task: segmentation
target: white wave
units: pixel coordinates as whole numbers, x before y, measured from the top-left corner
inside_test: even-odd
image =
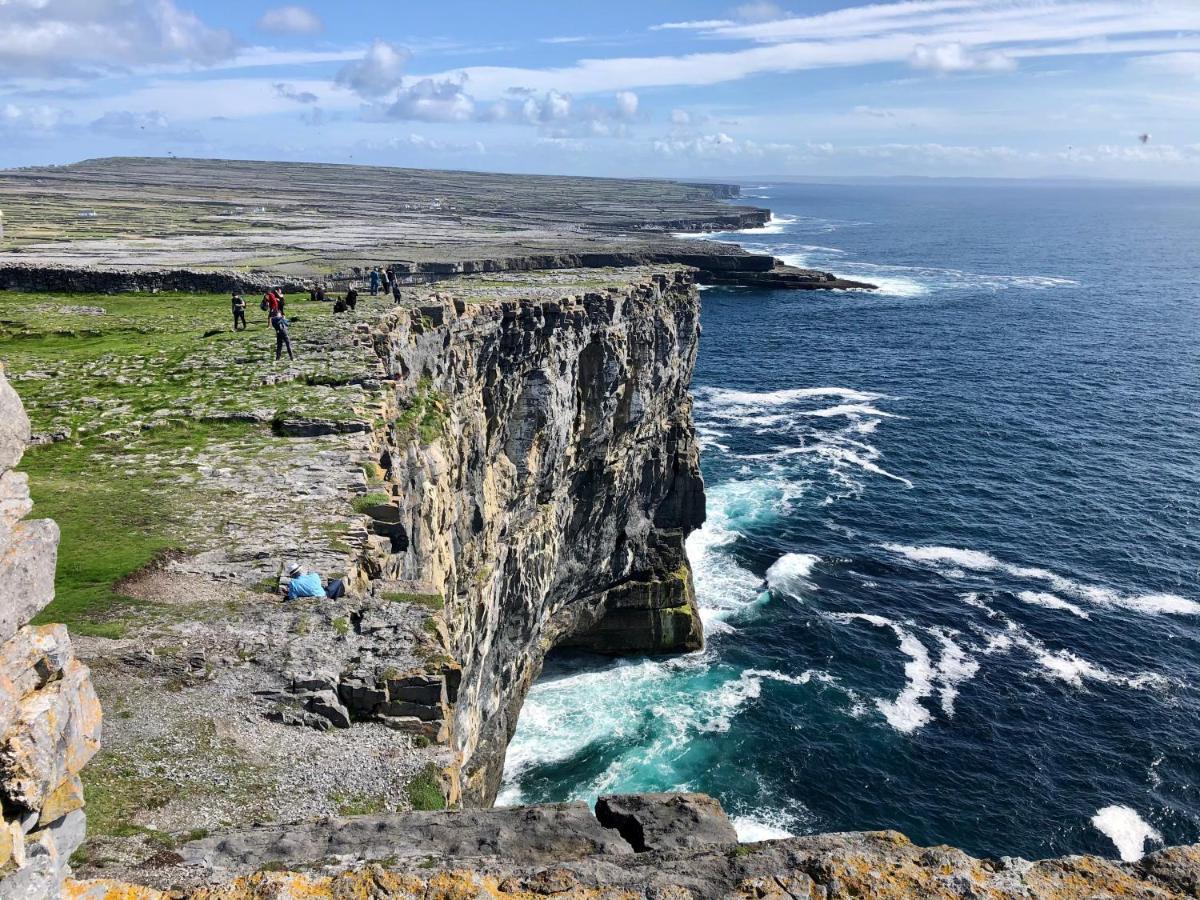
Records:
[[[812,554],[787,553],[771,565],[766,574],[766,581],[770,587],[786,590],[794,594],[801,590],[814,588],[808,580],[808,576],[816,564],[820,562],[820,557]]]
[[[885,544],[884,549],[907,557],[915,561],[929,563],[945,563],[979,571],[988,571],[999,567],[999,561],[989,554],[980,551],[940,546],[928,546],[918,547],[896,544]]]
[[[791,838],[793,834],[778,824],[779,818],[771,814],[758,813],[754,815],[736,815],[730,818],[740,843],[754,843],[764,841]]]
[[[1122,805],[1111,805],[1098,810],[1091,820],[1093,826],[1111,840],[1117,849],[1121,860],[1125,862],[1136,862],[1144,856],[1146,842],[1163,843],[1163,836],[1150,825],[1132,808]]]
[[[954,705],[960,685],[974,677],[979,671],[979,664],[964,651],[953,639],[950,632],[944,629],[935,628],[930,631],[942,647],[936,670],[939,694],[943,711],[948,716],[954,716]]]
[[[1164,614],[1200,616],[1200,602],[1177,595],[1164,593],[1135,595],[1125,595],[1108,588],[1084,584],[1042,568],[1016,565],[1006,563],[983,551],[939,546],[924,546],[918,547],[895,544],[884,544],[884,549],[922,563],[947,565],[978,572],[1001,572],[1015,578],[1040,581],[1050,586],[1056,593],[1068,595],[1102,608],[1120,608],[1151,615]],[[1049,601],[1039,602],[1054,595],[1038,594],[1039,600],[1033,600],[1034,592],[1028,592],[1030,597],[1020,596],[1023,602],[1049,605]],[[1058,597],[1053,598],[1065,605],[1055,607],[1079,614],[1083,611]]]
[[[844,276],[856,280],[860,280],[875,285],[876,290],[870,291],[860,291],[863,293],[904,298],[914,298],[928,295],[931,291],[931,287],[909,277],[885,276],[876,275],[870,272],[862,272]],[[861,292],[855,289],[855,293]]]
[[[772,214],[767,224],[763,226],[747,228],[725,233],[750,235],[759,234],[779,234],[784,232],[787,227],[796,223],[797,219],[791,216]]]
[[[809,398],[833,396],[852,402],[868,402],[887,398],[883,395],[839,387],[812,387],[788,389],[764,392],[755,392],[716,388],[706,388],[698,392],[703,398],[717,404],[733,404],[747,406],[778,406]]]
[[[1085,620],[1089,619],[1090,615],[1083,609],[1050,593],[1043,592],[1021,591],[1017,596],[1024,604],[1035,605],[1050,609],[1063,610]]]
[[[829,418],[841,416],[854,417],[870,416],[880,418],[904,418],[893,413],[885,412],[867,404],[861,403],[853,403],[851,404],[841,404],[836,406],[815,410],[804,411],[802,415],[825,418]]]
[[[856,613],[830,613],[832,618],[842,621],[863,621],[875,627],[890,628],[899,640],[900,649],[908,658],[904,668],[906,680],[905,686],[894,700],[876,699],[876,706],[891,726],[902,733],[909,734],[929,723],[933,717],[920,701],[932,693],[934,685],[934,672],[927,649],[916,637],[895,622],[879,615]]]

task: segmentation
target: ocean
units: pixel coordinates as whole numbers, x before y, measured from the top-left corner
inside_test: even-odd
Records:
[[[703,291],[703,337],[694,388],[709,520],[688,542],[709,643],[703,652],[678,658],[609,660],[577,655],[554,655],[528,698],[509,752],[500,804],[589,799],[610,792],[695,789],[720,798],[745,840],[828,831],[896,828],[920,844],[949,843],[977,855],[1038,857],[1085,852],[1132,860],[1158,845],[1200,841],[1200,189],[1050,184],[747,184],[745,199],[774,210],[770,226],[714,237],[882,287],[878,293],[790,292],[714,288]]]

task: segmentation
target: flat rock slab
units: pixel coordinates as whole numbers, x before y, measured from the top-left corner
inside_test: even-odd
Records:
[[[187,844],[181,851],[185,865],[204,867],[217,873],[251,871],[268,866],[305,866],[338,857],[352,857],[357,860],[465,860],[499,858],[516,865],[546,865],[598,855],[628,855],[633,851],[620,835],[601,826],[584,803],[569,803],[531,807],[456,810],[327,820],[292,826],[266,827],[214,836]]]
[[[604,827],[617,830],[636,852],[667,851],[706,847],[735,846],[738,842],[736,831],[719,802],[707,795],[696,793],[655,793],[601,797],[596,806],[596,817]]]

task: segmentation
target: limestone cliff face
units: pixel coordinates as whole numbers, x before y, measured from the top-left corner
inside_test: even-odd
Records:
[[[393,582],[430,585],[444,597],[444,643],[463,671],[446,692],[449,741],[461,754],[461,798],[468,804],[490,804],[498,789],[504,755],[527,691],[551,648],[566,643],[603,652],[677,652],[698,649],[703,642],[683,540],[704,520],[704,496],[692,426],[689,388],[699,337],[699,300],[689,272],[671,269],[624,285],[565,297],[472,303],[446,296],[417,310],[397,310],[375,331],[375,346],[397,384],[395,415],[379,460],[394,499],[377,515],[376,532],[386,543],[369,574]]]
[[[35,627],[25,624],[53,598],[58,532],[55,522],[24,520],[31,507],[26,476],[12,471],[22,456],[29,437],[29,423],[20,401],[0,370],[0,808],[0,897],[36,899],[59,896],[70,856],[84,837],[83,795],[79,772],[99,747],[100,707],[87,670],[74,656],[66,629],[60,625]]]

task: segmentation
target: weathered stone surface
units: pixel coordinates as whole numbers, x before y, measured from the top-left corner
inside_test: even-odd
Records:
[[[657,793],[601,797],[596,804],[596,818],[605,827],[617,830],[636,852],[669,851],[703,847],[735,846],[738,842],[737,834],[720,804],[710,796],[693,793]]]
[[[16,466],[23,455],[30,437],[30,424],[20,399],[5,377],[3,366],[0,363],[0,475]]]
[[[576,804],[557,807],[435,813],[267,829],[207,839],[185,847],[185,865],[164,874],[172,883],[209,882],[181,894],[193,900],[275,900],[307,898],[512,897],[635,898],[707,900],[781,898],[903,900],[1094,900],[1119,897],[1128,900],[1178,900],[1196,896],[1192,887],[1200,873],[1200,845],[1162,851],[1137,864],[1122,864],[1087,856],[1040,861],[977,859],[950,847],[920,848],[896,832],[825,834],[732,847],[718,827],[713,844],[703,844],[701,830],[683,847],[634,853],[628,845],[598,845],[584,818],[587,810]],[[67,885],[67,896],[92,899],[145,896],[114,883],[87,882]],[[620,798],[623,804],[642,810],[661,801]]]
[[[6,641],[22,626],[47,605],[54,596],[54,581],[59,533],[57,525],[51,520],[21,521],[14,526],[6,544],[0,545],[0,630],[0,641]]]
[[[65,780],[45,798],[39,811],[38,825],[43,827],[47,826],[75,811],[84,808],[84,797],[82,781],[78,775],[72,775]]]
[[[54,790],[68,778],[78,773],[99,748],[101,712],[87,668],[73,659],[67,665],[59,679],[19,702],[16,722],[0,743],[0,792],[7,803],[24,810],[38,810]]]
[[[365,860],[444,858],[466,859],[501,858],[517,865],[543,865],[600,854],[628,855],[632,850],[616,833],[601,827],[584,803],[571,803],[522,808],[409,813],[405,815],[337,819],[288,827],[266,828],[211,837],[190,843],[181,850],[185,864],[223,872],[251,871],[271,863],[295,865],[346,855]]]

